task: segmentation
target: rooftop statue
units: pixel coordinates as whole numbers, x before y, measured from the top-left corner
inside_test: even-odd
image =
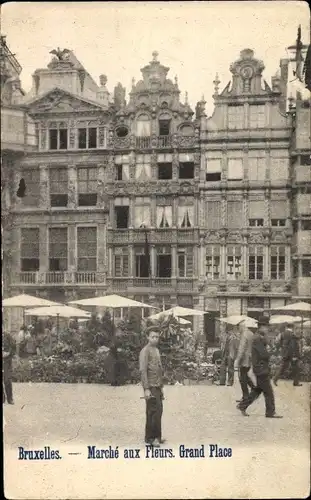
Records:
[[[49,53],[55,55],[58,59],[60,61],[65,61],[67,57],[66,56],[71,52],[67,49],[63,49],[62,51],[59,47],[56,49],[54,49]]]

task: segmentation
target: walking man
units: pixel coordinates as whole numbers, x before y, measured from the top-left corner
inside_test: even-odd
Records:
[[[252,360],[252,356],[253,332],[245,327],[245,321],[239,323],[239,328],[241,333],[237,356],[235,364],[239,371],[239,379],[241,387],[242,393],[242,399],[237,402],[240,402],[247,399],[249,395],[249,387],[252,391],[255,385],[252,380],[249,376],[249,371],[251,367]]]
[[[141,350],[139,358],[142,385],[144,390],[144,395],[146,402],[146,415],[145,438],[145,443],[156,447],[160,447],[160,444],[164,442],[162,439],[162,433],[161,422],[163,410],[163,390],[162,367],[160,353],[157,346],[159,341],[159,333],[153,326],[148,331],[148,344]]]
[[[227,334],[222,354],[222,362],[220,368],[220,378],[219,385],[226,385],[226,378],[227,380],[227,385],[232,386],[234,382],[234,364],[237,354],[238,346],[239,342],[237,333],[237,327],[233,327]]]
[[[299,383],[299,366],[301,354],[300,344],[300,340],[298,336],[295,331],[291,327],[287,327],[283,333],[281,333],[280,340],[281,354],[282,358],[281,363],[274,376],[273,381],[276,386],[279,379],[287,369],[291,366],[292,369],[293,383],[294,386],[299,386],[303,385]]]
[[[267,348],[267,341],[266,336],[268,332],[268,328],[269,318],[262,316],[258,321],[258,330],[254,335],[252,345],[252,361],[253,371],[256,377],[257,382],[257,386],[254,387],[248,397],[240,402],[237,407],[241,412],[243,416],[248,416],[246,410],[263,392],[265,400],[265,414],[267,418],[283,418],[276,414],[274,394],[270,379],[269,354]]]
[[[13,397],[12,374],[12,359],[16,351],[16,346],[14,341],[12,337],[7,333],[3,333],[2,353],[3,363],[3,404],[7,400],[8,404],[14,404]]]

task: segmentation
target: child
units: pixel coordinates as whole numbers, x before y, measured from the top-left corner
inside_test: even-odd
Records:
[[[151,327],[147,330],[148,340],[148,344],[141,350],[139,358],[142,385],[144,390],[144,395],[146,402],[146,416],[145,439],[145,443],[159,448],[162,442],[163,444],[161,429],[161,421],[163,409],[163,390],[162,367],[159,349],[157,347],[159,340],[159,332],[155,327]]]

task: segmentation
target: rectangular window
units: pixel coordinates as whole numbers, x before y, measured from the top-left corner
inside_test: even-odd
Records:
[[[180,162],[179,165],[179,178],[182,179],[193,179],[194,177],[194,163],[192,162]]]
[[[128,277],[129,273],[129,262],[128,249],[126,248],[115,248],[114,251],[115,255],[114,256],[114,275],[116,278],[121,277]]]
[[[39,271],[39,228],[21,228],[21,271],[24,272]]]
[[[311,259],[304,259],[301,261],[302,277],[310,277],[311,275]]]
[[[311,155],[301,155],[300,160],[300,165],[307,166],[311,166]]]
[[[157,206],[157,227],[160,228],[167,228],[172,227],[172,206]]]
[[[97,270],[97,227],[77,227],[77,242],[78,264],[77,269],[81,272],[85,271],[94,272]]]
[[[68,172],[67,168],[51,168],[50,171],[50,201],[51,207],[67,207],[68,203]]]
[[[243,202],[241,201],[228,201],[227,204],[227,215],[228,227],[231,228],[239,228],[243,226]]]
[[[49,149],[54,150],[64,150],[68,149],[68,130],[65,128],[59,128],[55,129],[49,129]]]
[[[271,219],[271,226],[276,227],[285,227],[286,225],[286,219]]]
[[[161,180],[168,180],[172,179],[172,163],[158,163],[158,179]]]
[[[67,269],[68,250],[67,243],[67,228],[49,228],[49,271],[66,271]]]
[[[146,227],[146,228],[150,227],[151,223],[151,202],[149,197],[137,197],[135,201],[134,218],[134,227],[137,228]]]
[[[124,229],[129,227],[129,206],[116,206],[115,209],[115,216],[116,228]]]
[[[271,200],[270,205],[270,211],[271,223],[272,225],[272,220],[286,220],[289,214],[288,209],[287,201],[285,200]]]
[[[211,182],[216,182],[221,180],[221,158],[217,158],[219,159],[207,159],[206,162],[206,181]]]
[[[266,170],[266,162],[265,158],[248,158],[248,179],[251,181],[263,181],[265,180]]]
[[[209,279],[214,280],[218,280],[220,277],[220,247],[218,246],[207,246],[206,249],[206,277]]]
[[[252,227],[263,227],[264,223],[264,220],[262,219],[249,219],[249,226]]]
[[[136,248],[135,251],[135,276],[138,277],[143,278],[147,278],[149,277],[150,267],[150,256],[148,260],[148,255],[146,255],[145,250],[144,248]]]
[[[243,178],[243,162],[242,158],[231,158],[233,159],[228,159],[228,171],[227,176],[228,180],[242,180]]]
[[[171,250],[169,247],[162,247],[157,249],[157,277],[164,278],[170,278],[171,276],[172,261]]]
[[[181,205],[183,206],[178,206],[178,227],[181,228],[187,228],[194,227],[194,206],[192,205],[185,206]]]
[[[39,169],[26,169],[22,171],[22,179],[24,179],[26,188],[25,196],[21,199],[24,206],[29,206],[38,207],[40,199],[40,173]]]
[[[229,105],[228,108],[228,129],[240,129],[244,128],[244,106],[242,105]]]
[[[188,277],[192,277],[193,275],[193,249],[191,248],[187,248],[185,249],[178,249],[177,257],[178,263],[178,276],[181,278]]]
[[[97,147],[97,129],[96,127],[94,128],[78,128],[78,148],[81,149],[96,149]]]
[[[221,226],[221,202],[219,201],[208,201],[207,204],[207,215],[206,213],[207,227],[209,229],[219,229]]]
[[[116,155],[115,160],[115,180],[120,181],[128,181],[129,179],[129,156],[127,155]]]
[[[284,280],[285,278],[285,247],[278,247],[272,246],[271,249],[270,265],[271,271],[271,279],[276,280]]]
[[[301,230],[304,231],[311,231],[311,220],[301,220]]]
[[[249,256],[248,260],[249,272],[249,279],[252,280],[262,280],[263,278],[263,247],[251,247],[253,246],[249,247]]]
[[[96,167],[94,168],[77,168],[78,188],[78,206],[96,206],[97,202],[97,183],[98,171]]]
[[[287,158],[271,158],[270,175],[271,182],[272,181],[283,181],[283,182],[287,181],[289,174],[289,159]]]
[[[230,280],[237,280],[241,278],[242,258],[242,251],[240,246],[228,246],[227,249],[227,279]]]
[[[263,104],[260,104],[256,105],[250,105],[249,108],[249,120],[250,128],[264,128],[266,123],[265,122],[265,105]]]

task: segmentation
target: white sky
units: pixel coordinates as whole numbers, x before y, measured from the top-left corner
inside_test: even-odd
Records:
[[[189,102],[193,108],[203,93],[207,102],[206,111],[210,116],[213,105],[212,95],[214,90],[213,81],[217,71],[221,80],[220,89],[224,87],[230,79],[229,67],[244,47],[255,50],[255,56],[264,61],[266,68],[263,75],[269,84],[279,65],[279,59],[286,56],[286,47],[293,44],[296,40],[298,24],[302,25],[302,41],[309,44],[309,11],[307,2],[284,1],[246,2],[154,2],[148,3],[136,2],[83,2],[9,3],[2,5],[2,34],[7,36],[7,43],[23,67],[22,82],[26,92],[31,88],[31,74],[38,68],[46,67],[51,58],[49,51],[58,47],[71,49],[97,82],[100,74],[106,74],[108,78],[107,88],[111,93],[119,80],[130,91],[132,78],[140,79],[140,68],[150,63],[152,50],[158,50],[160,63],[171,68],[168,76],[172,81],[177,74],[182,101],[186,90],[189,95]]]

